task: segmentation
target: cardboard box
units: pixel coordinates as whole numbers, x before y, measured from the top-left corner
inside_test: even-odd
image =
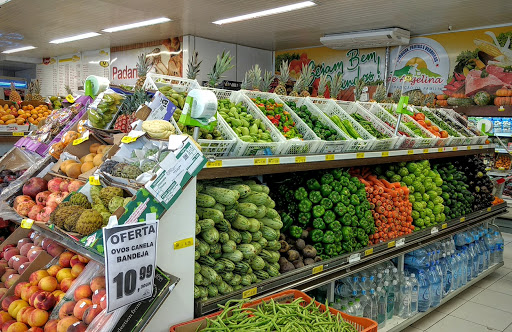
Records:
[[[41,253],[37,256],[35,260],[31,262],[27,269],[21,274],[17,282],[10,288],[8,290],[0,300],[1,301],[6,297],[14,294],[15,287],[17,283],[24,282],[28,282],[30,274],[38,270],[46,267],[54,258],[45,251],[41,251]],[[17,244],[20,239],[29,237],[30,230],[19,227],[0,245],[0,252],[8,244]]]
[[[27,101],[21,102],[20,107],[21,109],[23,106],[27,106],[31,105],[35,107],[43,105],[47,106],[49,110],[51,110],[53,109],[52,105],[45,102],[36,101],[34,100],[30,100],[32,101]]]
[[[18,105],[15,103],[11,101],[5,100],[1,99],[3,100],[0,100],[0,106],[3,107],[7,104],[10,109],[11,106],[15,106],[16,109],[18,109]]]

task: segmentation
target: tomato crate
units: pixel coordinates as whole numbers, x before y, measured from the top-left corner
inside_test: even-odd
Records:
[[[287,290],[282,292],[256,300],[247,303],[242,306],[244,308],[255,308],[263,302],[268,302],[272,300],[279,303],[290,303],[297,299],[302,298],[305,305],[309,304],[314,301],[315,305],[319,307],[321,311],[325,312],[326,306],[316,301],[304,293],[296,290]],[[377,322],[367,318],[352,316],[339,311],[333,308],[329,307],[330,313],[335,316],[339,315],[344,321],[351,324],[359,332],[377,332]],[[169,332],[191,332],[200,331],[206,327],[206,318],[213,320],[222,314],[222,311],[203,317],[187,322],[172,326]]]
[[[241,92],[250,99],[259,97],[263,99],[272,99],[279,104],[283,104],[284,110],[290,114],[295,123],[295,127],[302,136],[302,139],[298,138],[287,139],[283,136],[286,140],[283,144],[280,154],[285,155],[290,155],[314,153],[323,147],[324,143],[304,122],[296,113],[292,111],[278,95],[273,93],[253,91],[241,90]]]

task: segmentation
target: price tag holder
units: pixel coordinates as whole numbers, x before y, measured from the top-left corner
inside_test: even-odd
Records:
[[[312,274],[314,274],[312,275],[317,274],[323,271],[324,269],[324,265],[319,265],[321,266],[317,266],[312,269]]]
[[[401,239],[396,240],[396,246],[397,248],[403,246],[405,243],[405,238],[401,238]]]
[[[370,249],[365,250],[365,256],[369,256],[369,255],[373,254],[373,248],[368,248]]]
[[[222,167],[222,160],[217,160],[215,161],[208,161],[206,164],[206,168],[218,168]]]
[[[21,137],[25,136],[24,132],[14,132],[13,131],[12,136]]]
[[[447,224],[445,223],[441,225],[443,226],[440,228],[445,229],[447,228]]]
[[[254,288],[247,290],[242,293],[242,298],[244,299],[249,298],[257,294],[257,287],[254,287]]]
[[[103,228],[105,260],[107,304],[107,312],[111,312],[117,309],[136,302],[143,300],[152,296],[155,272],[158,226],[158,220],[149,220],[142,223],[126,224]]]
[[[267,158],[255,158],[254,161],[254,165],[257,166],[267,165]]]
[[[83,133],[82,137],[79,138],[74,140],[72,144],[74,145],[78,145],[88,140],[90,134],[88,130]]]
[[[466,219],[466,217],[461,217],[460,220],[460,222],[464,222]]]
[[[356,158],[360,159],[365,158],[365,154],[362,152],[360,152],[356,154]]]
[[[268,164],[271,165],[279,165],[280,163],[280,158],[268,158]]]
[[[388,243],[387,247],[388,249],[391,248],[395,247],[396,242],[394,241],[392,241]]]
[[[174,242],[174,250],[177,250],[186,248],[191,246],[195,243],[194,242],[193,238],[188,238],[178,241]]]
[[[492,208],[490,207],[488,207],[487,210],[487,212],[491,212]]]
[[[30,229],[31,229],[34,222],[34,220],[27,218],[26,219],[22,219],[21,226],[21,228]]]
[[[360,261],[361,256],[360,253],[357,253],[350,255],[348,261],[350,263],[354,263]]]
[[[414,150],[408,150],[407,153],[409,155],[413,155],[414,154]]]
[[[438,233],[439,231],[437,227],[433,227],[431,230],[431,235],[434,234]]]
[[[329,154],[325,156],[325,160],[328,161],[333,161],[335,159],[333,154]]]
[[[295,157],[295,163],[305,163],[306,161],[306,157],[304,156],[298,156],[300,157]]]
[[[382,157],[388,157],[389,155],[389,151],[383,151],[381,154]]]
[[[89,177],[89,183],[92,185],[101,185],[99,178],[99,175],[94,175]]]

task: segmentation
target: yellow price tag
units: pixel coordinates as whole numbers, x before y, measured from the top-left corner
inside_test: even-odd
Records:
[[[82,137],[79,138],[74,140],[73,143],[73,145],[78,145],[84,142],[89,139],[89,131],[85,131],[82,136]]]
[[[222,160],[217,160],[215,161],[208,161],[206,164],[206,168],[217,168],[222,167]]]
[[[467,150],[471,150],[471,146],[467,146]]]
[[[265,158],[255,158],[254,161],[254,165],[256,166],[267,165],[267,159]]]
[[[27,229],[31,229],[34,222],[34,220],[30,219],[26,218],[28,219],[22,219],[21,226],[23,228]]]
[[[438,152],[444,152],[444,149],[442,148],[438,148]]]
[[[464,222],[466,219],[466,217],[461,217],[460,220],[460,222]]]
[[[492,208],[490,207],[488,207],[487,210],[487,212],[491,212]]]
[[[14,132],[13,131],[12,136],[22,137],[24,136],[24,132]]]
[[[298,156],[300,157],[295,157],[295,163],[305,163],[306,161],[306,157],[304,156]]]
[[[389,155],[389,151],[384,151],[381,153],[382,157],[388,157]]]
[[[446,229],[447,228],[447,224],[445,223],[443,224],[442,225],[442,229]]]
[[[480,144],[479,149],[483,149],[483,146],[481,145]]]
[[[365,250],[365,256],[369,256],[369,255],[373,254],[373,248],[368,248],[370,249]]]
[[[327,161],[331,161],[335,159],[333,154],[329,154],[325,156],[325,160]]]
[[[254,288],[247,290],[242,293],[242,297],[243,299],[251,297],[257,294],[257,287],[254,287]]]
[[[317,274],[323,271],[324,267],[324,265],[319,265],[321,266],[317,266],[312,269],[312,274],[314,274],[312,275]]]
[[[429,153],[429,149],[423,149],[423,153],[425,154]]]
[[[70,94],[66,96],[66,100],[70,103],[73,104],[75,101],[74,97]]]
[[[414,154],[414,150],[408,150],[407,153],[409,155],[413,155]]]
[[[178,241],[174,242],[174,250],[177,250],[189,247],[193,245],[194,243],[194,242],[193,238],[188,238]]]
[[[137,140],[137,137],[125,136],[121,139],[122,144],[123,143],[127,143],[126,144],[134,142]]]
[[[280,163],[280,159],[278,158],[268,158],[268,164],[271,165],[279,165]]]
[[[89,183],[92,185],[101,185],[99,178],[99,176],[98,175],[94,175],[89,177]]]
[[[356,158],[360,159],[365,157],[365,154],[362,152],[356,154]]]
[[[395,241],[390,241],[392,242],[389,242],[387,246],[388,248],[392,248],[395,247],[396,243]]]
[[[458,147],[454,147],[453,146],[452,151],[457,151],[458,149]]]

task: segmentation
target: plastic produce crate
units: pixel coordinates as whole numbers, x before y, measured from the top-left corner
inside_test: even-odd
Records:
[[[220,94],[216,98],[223,99],[229,95],[229,100],[236,104],[241,103],[247,109],[247,113],[252,115],[256,119],[260,119],[269,132],[273,142],[262,143],[243,142],[229,125],[227,127],[232,136],[236,138],[236,143],[230,155],[237,156],[271,155],[276,155],[280,153],[286,140],[277,129],[255,105],[249,98],[242,93],[226,90],[219,90],[217,91],[213,91]]]
[[[293,139],[287,139],[284,137],[286,141],[283,144],[280,154],[287,155],[314,153],[318,151],[325,144],[304,122],[296,113],[291,110],[277,94],[264,92],[241,90],[241,93],[245,94],[252,101],[253,98],[259,97],[265,99],[273,99],[278,103],[283,103],[285,111],[289,112],[292,118],[295,123],[295,127],[300,134],[302,134],[302,139],[295,138]]]
[[[326,114],[329,118],[336,115],[343,121],[345,120],[349,121],[352,126],[357,133],[363,138],[361,139],[354,139],[354,143],[348,151],[367,151],[371,150],[373,146],[376,141],[375,137],[369,133],[356,121],[338,104],[333,100],[327,99],[327,102],[323,102],[319,103],[319,101],[323,101],[323,99],[316,98],[312,98],[311,101],[322,111]]]
[[[188,92],[194,89],[200,89],[201,87],[199,83],[195,80],[188,79],[184,78],[165,75],[153,73],[148,73],[145,81],[143,87],[146,90],[158,90],[158,88],[165,86],[171,86],[175,91],[180,92]]]
[[[275,302],[282,303],[290,303],[299,298],[304,300],[306,305],[310,303],[314,300],[304,293],[296,290],[288,290],[257,300],[249,302],[243,305],[243,308],[252,308],[256,307],[263,302],[267,302],[273,299]],[[377,332],[378,323],[367,318],[352,316],[339,311],[333,308],[329,307],[329,311],[335,316],[339,314],[343,319],[345,321],[353,325],[358,332]],[[219,316],[222,312],[222,311],[187,322],[172,326],[169,332],[188,332],[201,331],[206,325],[206,318],[212,320]],[[326,309],[325,305],[319,303],[315,300],[315,304],[319,307],[321,311],[325,311]]]
[[[421,113],[425,116],[425,120],[431,121],[432,125],[437,126],[440,130],[440,131],[444,130],[436,123],[443,122],[439,119],[434,117],[434,115],[430,114],[427,116],[424,112],[423,108],[419,106],[411,106],[407,108],[415,114],[420,113]],[[450,135],[449,136],[445,138],[437,137],[437,141],[436,146],[443,147],[448,146],[452,143],[451,142],[454,137]]]
[[[448,109],[432,109],[438,117],[447,123],[454,128],[466,138],[464,144],[484,144],[488,136],[477,136],[467,128],[463,125],[451,115]]]
[[[379,139],[375,138],[375,141],[372,147],[372,150],[380,151],[381,150],[388,150],[393,148],[396,144],[399,138],[399,137],[395,135],[393,130],[391,130],[388,126],[375,116],[369,112],[358,102],[351,102],[338,100],[336,102],[340,107],[344,109],[346,113],[350,115],[352,119],[352,114],[358,114],[366,120],[372,123],[373,127],[378,131],[383,134],[387,135],[390,138],[384,139]]]
[[[444,121],[437,115],[436,114],[434,110],[425,106],[420,110],[435,124],[440,124],[447,127],[453,131],[458,135],[458,137],[454,136],[449,136],[452,138],[451,139],[447,145],[450,146],[458,146],[467,144],[471,140],[469,140],[464,136],[455,128],[448,123]],[[442,127],[438,125],[438,127],[442,128]]]
[[[349,151],[351,150],[352,144],[354,144],[354,140],[347,135],[335,124],[315,105],[311,101],[309,98],[292,97],[286,96],[282,96],[282,99],[286,102],[290,101],[295,102],[297,107],[302,107],[300,106],[305,105],[312,114],[318,117],[318,118],[323,124],[337,132],[337,134],[345,138],[345,140],[330,141],[322,140],[323,144],[319,149],[318,147],[317,153],[337,153]]]
[[[476,130],[475,130],[469,126],[469,122],[460,114],[452,109],[441,109],[443,110],[449,114],[452,118],[460,123],[468,132],[473,134],[472,144],[485,144],[488,138],[486,135],[482,135]]]

